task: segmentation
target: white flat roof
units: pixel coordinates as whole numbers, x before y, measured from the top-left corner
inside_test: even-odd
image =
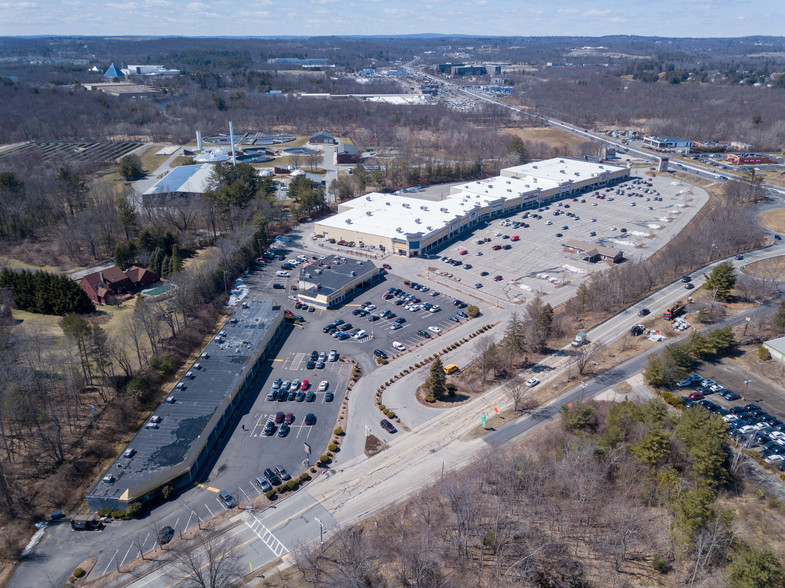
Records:
[[[535,163],[503,169],[500,176],[458,185],[451,188],[451,194],[441,201],[429,201],[409,196],[386,194],[374,192],[340,204],[342,212],[316,222],[317,226],[349,230],[381,237],[405,239],[407,234],[423,233],[421,240],[448,227],[452,223],[460,223],[471,219],[471,210],[486,211],[495,204],[494,210],[498,210],[499,203],[531,194],[536,194],[537,189],[547,192],[556,191],[569,180],[580,182],[599,178],[603,174],[627,171],[627,167],[593,163],[565,158],[556,158]]]
[[[147,190],[144,194],[151,194],[177,192],[196,193],[202,193],[207,189],[213,168],[210,164],[178,166]]]
[[[581,182],[595,178],[604,173],[611,174],[627,170],[627,167],[567,158],[554,158],[503,169],[501,175],[514,177],[527,175],[550,180],[560,183],[570,180],[574,182]]]

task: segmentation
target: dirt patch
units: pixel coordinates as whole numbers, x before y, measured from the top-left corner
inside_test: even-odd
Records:
[[[364,452],[367,457],[371,457],[377,454],[386,448],[386,444],[380,439],[373,435],[367,435],[366,439]]]
[[[533,128],[510,128],[502,129],[501,132],[519,137],[525,141],[543,143],[552,148],[562,148],[566,146],[570,148],[577,147],[591,142],[565,131],[549,127],[535,127]]]
[[[785,208],[775,209],[764,211],[757,216],[757,219],[764,227],[777,233],[785,233]]]

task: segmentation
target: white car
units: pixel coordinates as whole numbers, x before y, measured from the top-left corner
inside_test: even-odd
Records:
[[[365,310],[370,312],[371,311],[375,310],[377,308],[376,305],[372,304],[368,304],[370,305],[365,306]]]
[[[429,312],[433,313],[437,312],[441,310],[440,305],[433,305],[429,310]]]
[[[279,270],[276,272],[276,276],[281,277],[289,277],[290,274],[287,271]]]
[[[436,326],[429,326],[428,329],[430,331],[438,334],[442,332],[442,329]]]
[[[401,343],[395,340],[392,344],[393,348],[397,350],[398,351],[402,351],[406,350],[406,347]]]
[[[533,387],[539,384],[540,383],[539,379],[535,378],[530,378],[526,383],[527,387]]]
[[[329,386],[329,382],[325,380],[324,380],[320,382],[318,389],[320,391],[325,391],[327,390]]]
[[[361,330],[355,334],[354,337],[354,338],[358,340],[366,336],[366,334],[367,334],[365,330]]]
[[[545,224],[549,226],[553,224],[552,221],[548,220]]]
[[[772,454],[763,459],[765,460],[764,461],[770,464],[777,463],[782,461],[785,460],[785,456],[778,454]]]

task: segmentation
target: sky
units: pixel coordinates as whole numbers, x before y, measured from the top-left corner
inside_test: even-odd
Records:
[[[0,36],[32,35],[147,36],[174,36],[390,35],[425,33],[495,36],[598,36],[623,34],[667,37],[731,37],[757,35],[782,35],[785,30],[785,0],[423,0],[0,0]]]

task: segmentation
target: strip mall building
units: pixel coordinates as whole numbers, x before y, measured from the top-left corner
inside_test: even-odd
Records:
[[[449,195],[441,201],[430,201],[402,195],[371,193],[340,204],[338,213],[315,223],[315,233],[329,239],[352,241],[410,257],[425,253],[488,220],[560,200],[626,180],[631,171],[626,167],[566,158],[555,158],[504,169],[497,177],[467,183],[452,187]]]

